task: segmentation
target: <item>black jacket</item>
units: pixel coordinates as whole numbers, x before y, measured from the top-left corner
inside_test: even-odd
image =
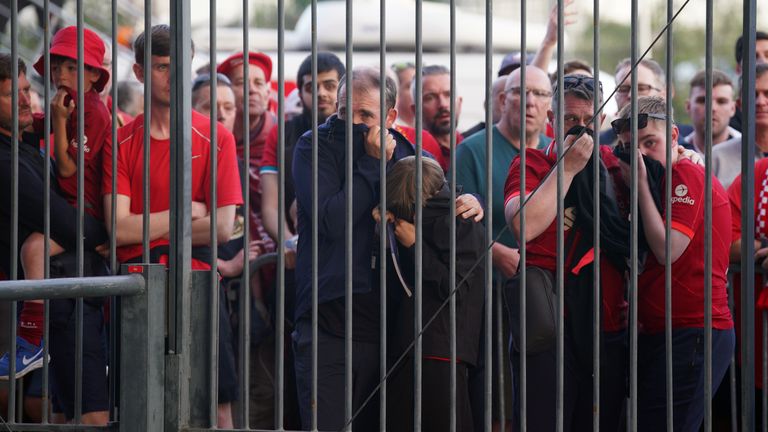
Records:
[[[20,248],[27,236],[35,232],[44,233],[44,177],[45,171],[44,158],[38,146],[39,141],[34,135],[24,134],[19,144],[18,185],[18,247]],[[0,134],[0,268],[6,275],[10,275],[11,236],[12,162],[12,145],[10,136]],[[51,238],[66,250],[74,251],[77,243],[76,228],[78,219],[77,212],[59,192],[55,173],[51,167],[50,216]],[[84,212],[84,248],[87,252],[108,241],[107,235],[102,222]],[[23,274],[19,265],[19,275]]]
[[[422,310],[423,324],[427,323],[450,296],[450,225],[456,223],[456,243],[457,357],[459,361],[472,365],[477,364],[483,317],[485,260],[482,255],[485,251],[484,224],[457,217],[453,222],[450,217],[450,206],[455,205],[451,200],[449,189],[445,186],[440,192],[428,200],[423,211],[422,280],[423,305]],[[401,292],[400,301],[395,313],[395,323],[396,331],[393,355],[398,356],[414,341],[414,298],[406,296],[396,276],[388,278],[388,292]],[[423,356],[450,358],[450,314],[448,304],[440,310],[437,317],[423,333]],[[406,282],[413,288],[415,255],[415,247],[405,248],[399,244],[400,260]]]

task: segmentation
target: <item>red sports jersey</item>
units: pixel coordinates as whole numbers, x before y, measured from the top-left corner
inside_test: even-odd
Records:
[[[765,286],[765,282],[760,269],[760,262],[755,264],[756,270],[754,277],[754,302],[756,306],[754,331],[755,357],[756,364],[761,364],[763,348],[762,315],[764,308],[759,307],[761,297],[768,296],[768,291]],[[728,192],[731,210],[732,241],[741,240],[742,180],[739,174],[728,188]],[[754,214],[759,216],[760,212],[758,199],[761,193],[765,188],[763,183],[768,181],[768,157],[756,162],[754,173],[754,185],[755,191]],[[741,322],[741,274],[737,271],[733,276],[732,289],[733,287],[734,321]],[[760,240],[764,236],[768,237],[768,223],[761,226],[756,222],[754,239]],[[755,367],[755,383],[758,388],[762,388],[762,367]],[[741,338],[741,326],[737,324],[735,328],[738,342]],[[740,357],[740,351],[736,354]]]
[[[117,179],[117,194],[131,197],[130,210],[132,214],[141,214],[143,210],[143,161],[144,155],[143,134],[143,113],[132,122],[118,130],[118,149],[116,173]],[[191,182],[192,200],[206,203],[210,208],[210,119],[192,110],[192,173]],[[238,205],[243,203],[233,135],[218,123],[218,150],[217,207]],[[150,195],[150,212],[154,213],[168,210],[170,205],[170,140],[159,140],[151,138]],[[103,195],[112,193],[111,146],[107,145],[104,152]],[[117,247],[117,259],[122,262],[141,255],[142,244]],[[151,242],[150,248],[168,244],[168,239],[158,239]]]
[[[92,216],[100,220],[103,220],[103,203],[101,194],[102,164],[102,148],[111,135],[111,116],[96,90],[84,93],[84,116],[87,120],[84,125],[84,181],[83,186],[84,190],[85,210]],[[68,118],[67,125],[68,153],[76,163],[78,158],[77,109]],[[73,206],[77,206],[77,172],[71,176],[66,178],[57,175],[57,180],[63,195]],[[34,127],[36,132],[42,134],[44,126],[44,113],[36,113]],[[52,149],[55,142],[51,141]]]
[[[627,304],[624,294],[624,276],[622,271],[618,269],[603,255],[600,262],[603,301],[603,330],[608,331],[617,331],[626,327],[626,318]],[[555,220],[536,239],[526,242],[526,264],[546,269],[552,271],[556,271],[557,248],[557,229]],[[556,163],[556,154],[547,155],[544,151],[536,149],[526,149],[526,194],[531,193],[543,180],[545,175]],[[511,165],[505,186],[505,206],[511,199],[520,195],[520,157],[516,156]],[[618,170],[618,163],[608,147],[601,146],[601,156],[612,175]],[[573,219],[573,209],[565,209],[564,233],[566,238],[574,233],[572,229]],[[579,257],[566,257],[567,261],[571,262],[577,269],[583,260],[590,262],[588,256],[583,259]]]
[[[689,246],[673,265],[672,278],[672,328],[700,328],[704,326],[704,255],[706,251],[704,245],[705,230],[704,215],[705,174],[703,168],[683,158],[672,167],[671,228],[684,234],[691,239]],[[713,177],[712,200],[712,308],[713,328],[722,330],[731,329],[733,325],[727,299],[727,273],[731,235],[731,216],[726,192],[717,179]],[[665,266],[650,252],[646,259],[645,268],[638,280],[638,318],[645,333],[657,333],[665,330]],[[664,199],[662,206],[666,209],[666,203]]]

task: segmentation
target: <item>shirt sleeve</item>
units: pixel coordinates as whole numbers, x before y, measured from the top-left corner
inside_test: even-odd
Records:
[[[218,122],[218,150],[217,154],[218,158],[217,162],[218,166],[217,175],[217,203],[218,207],[222,207],[230,205],[239,205],[243,203],[243,197],[240,182],[238,163],[235,147],[235,141],[233,135],[228,131]]]
[[[103,171],[102,180],[102,195],[112,194],[112,174],[113,169],[112,160],[112,155],[115,150],[117,153],[117,164],[115,170],[117,189],[114,193],[130,197],[131,196],[130,169],[130,159],[132,145],[133,123],[118,129],[118,144],[111,143],[111,138],[107,139],[102,150],[102,167]],[[140,152],[139,157],[142,157]]]
[[[543,151],[535,149],[526,149],[526,181],[525,190],[526,194],[531,193],[539,184],[550,166],[546,156]],[[520,155],[517,155],[510,166],[504,189],[505,205],[512,199],[520,195],[520,166],[521,162]]]
[[[272,174],[277,173],[278,169],[277,157],[278,137],[278,125],[276,125],[269,134],[266,139],[259,171],[261,175],[268,174],[266,173]]]
[[[672,197],[670,205],[671,213],[671,228],[676,230],[686,235],[688,237],[692,239],[703,219],[704,175],[701,169],[697,166],[687,163],[678,165],[673,169],[672,178]]]
[[[737,176],[728,189],[728,196],[730,204],[732,220],[731,229],[732,236],[730,241],[734,242],[741,239],[741,234],[741,175]]]

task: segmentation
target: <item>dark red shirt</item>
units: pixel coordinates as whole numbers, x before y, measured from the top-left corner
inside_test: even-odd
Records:
[[[624,274],[607,260],[605,256],[601,256],[600,263],[603,300],[603,309],[602,314],[604,331],[618,331],[626,327],[626,320],[627,304],[624,293]],[[557,247],[557,228],[555,219],[538,237],[526,243],[526,265],[539,267],[553,272],[556,271]],[[541,150],[535,149],[526,149],[526,194],[530,193],[543,181],[546,174],[556,163],[557,158],[554,153],[548,154]],[[511,199],[520,195],[520,157],[516,156],[511,165],[505,186],[505,207]],[[601,155],[610,173],[618,169],[618,162],[608,147],[601,146]],[[574,209],[565,209],[564,233],[566,237],[574,235],[574,231],[572,224],[573,217],[567,216]],[[589,260],[589,256],[583,257],[569,257],[575,272],[584,260]]]

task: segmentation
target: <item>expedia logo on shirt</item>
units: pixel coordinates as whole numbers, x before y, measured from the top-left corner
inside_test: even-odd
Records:
[[[675,189],[675,196],[671,198],[671,204],[679,203],[684,204],[691,205],[691,206],[695,204],[695,200],[688,196],[688,190],[687,186],[683,184],[678,184]]]
[[[88,137],[84,135],[83,138],[84,141],[83,146],[83,150],[86,154],[90,152],[90,148],[87,144],[88,140]],[[77,149],[79,145],[75,138],[74,138],[70,141],[70,145],[74,148]]]
[[[563,226],[564,231],[568,231],[573,227],[576,217],[576,207],[569,207],[564,210],[563,221],[564,228]]]

